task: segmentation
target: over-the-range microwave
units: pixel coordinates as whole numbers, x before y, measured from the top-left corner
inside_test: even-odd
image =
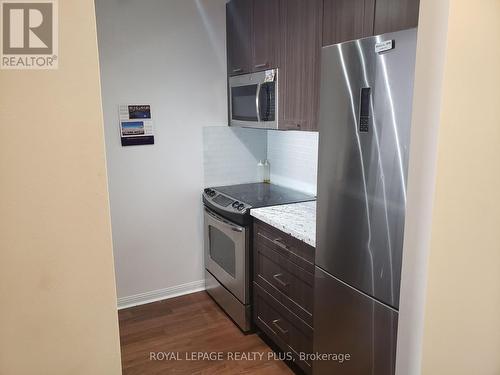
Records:
[[[233,126],[270,129],[278,129],[278,69],[271,69],[264,71],[230,77],[229,80],[229,105],[230,125]]]

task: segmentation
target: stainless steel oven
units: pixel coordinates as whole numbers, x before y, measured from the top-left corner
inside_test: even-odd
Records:
[[[250,331],[252,327],[251,320],[251,246],[251,233],[253,220],[250,214],[251,209],[255,208],[315,200],[312,196],[271,184],[261,183],[245,184],[205,188],[202,195],[204,206],[204,248],[205,270],[205,284],[206,290],[210,295],[244,332]]]
[[[250,127],[257,128],[274,129],[278,129],[278,85],[279,79],[278,69],[270,69],[270,70],[230,77],[229,80],[229,100],[230,126]]]
[[[204,248],[206,276],[206,291],[212,296],[240,327],[244,332],[251,329],[251,317],[249,287],[249,251],[250,227],[236,224],[222,217],[205,206],[204,218],[205,232]]]

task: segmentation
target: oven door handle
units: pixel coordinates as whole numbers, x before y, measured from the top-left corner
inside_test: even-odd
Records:
[[[220,223],[223,223],[233,231],[241,233],[245,229],[232,223],[226,220],[205,208],[205,212],[215,220]]]

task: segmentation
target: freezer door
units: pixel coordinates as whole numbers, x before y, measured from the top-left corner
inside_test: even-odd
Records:
[[[416,30],[413,29],[322,48],[322,76],[320,113],[317,241],[316,264],[346,283],[398,309],[406,197],[406,186],[410,131],[416,40]]]
[[[318,375],[330,375],[334,374],[351,375],[393,375],[395,371],[396,343],[398,315],[396,311],[361,293],[316,267],[315,276],[314,339],[314,353],[337,355],[337,360],[314,360],[313,365],[313,374]]]

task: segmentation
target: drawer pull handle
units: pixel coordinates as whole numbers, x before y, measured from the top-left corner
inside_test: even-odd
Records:
[[[280,319],[277,319],[272,321],[272,325],[283,335],[287,335],[288,334],[288,330],[284,329],[278,324],[280,321]]]
[[[289,246],[280,238],[276,238],[276,239],[272,241],[274,243],[279,246],[284,248],[288,250],[289,248]]]
[[[235,68],[231,71],[234,73],[242,72],[244,70],[241,68]]]
[[[255,65],[255,68],[258,68],[256,69],[266,67],[268,66],[268,63],[266,62],[264,63],[263,63]]]
[[[277,283],[281,285],[282,287],[287,288],[289,285],[290,284],[286,282],[280,279],[282,278],[280,277],[284,276],[280,273],[273,275],[273,277]]]
[[[282,238],[278,237],[279,238],[272,239],[267,236],[264,234],[259,232],[258,235],[264,239],[274,244],[275,245],[287,250],[289,250],[289,247]]]

